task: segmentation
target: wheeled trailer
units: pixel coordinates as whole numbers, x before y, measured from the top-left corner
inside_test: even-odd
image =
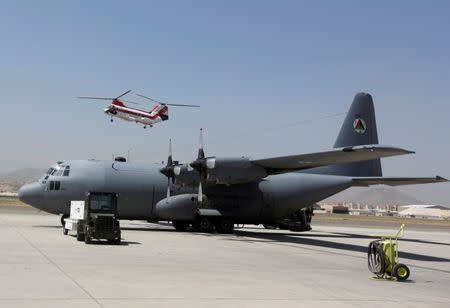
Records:
[[[404,228],[404,224],[402,224],[396,235],[371,235],[371,237],[376,237],[380,238],[371,242],[368,248],[368,267],[370,271],[380,278],[389,279],[395,278],[400,281],[406,280],[410,275],[410,270],[406,265],[398,262],[399,258],[398,255],[398,240],[403,236]]]
[[[71,201],[70,214],[69,218],[64,218],[63,232],[65,236],[71,231],[76,232],[78,241],[84,241],[84,225],[85,201]]]

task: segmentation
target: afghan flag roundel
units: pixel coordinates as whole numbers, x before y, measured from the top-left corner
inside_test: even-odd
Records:
[[[365,121],[363,119],[359,118],[358,118],[354,120],[353,125],[355,131],[360,134],[364,134],[366,130],[367,127]]]

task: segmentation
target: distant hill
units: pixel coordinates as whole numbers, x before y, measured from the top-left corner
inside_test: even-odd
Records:
[[[33,182],[37,180],[45,173],[46,169],[34,168],[22,168],[24,169],[19,169],[12,172],[7,173],[3,174],[0,174],[0,191],[13,191],[17,190],[20,186],[24,184]]]
[[[387,204],[398,205],[423,204],[424,202],[417,199],[394,188],[387,186],[375,186],[368,188],[353,188],[324,200],[324,202],[345,202],[360,203],[368,205],[382,205]]]

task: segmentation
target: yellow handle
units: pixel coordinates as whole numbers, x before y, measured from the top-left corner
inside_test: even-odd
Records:
[[[403,224],[401,224],[400,229],[397,234],[396,237],[396,238],[400,238],[403,237],[404,229],[405,225]]]

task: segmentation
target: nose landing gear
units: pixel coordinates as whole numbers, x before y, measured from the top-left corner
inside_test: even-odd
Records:
[[[69,218],[69,215],[67,214],[63,214],[61,217],[61,224],[64,228],[65,223],[64,219]]]

